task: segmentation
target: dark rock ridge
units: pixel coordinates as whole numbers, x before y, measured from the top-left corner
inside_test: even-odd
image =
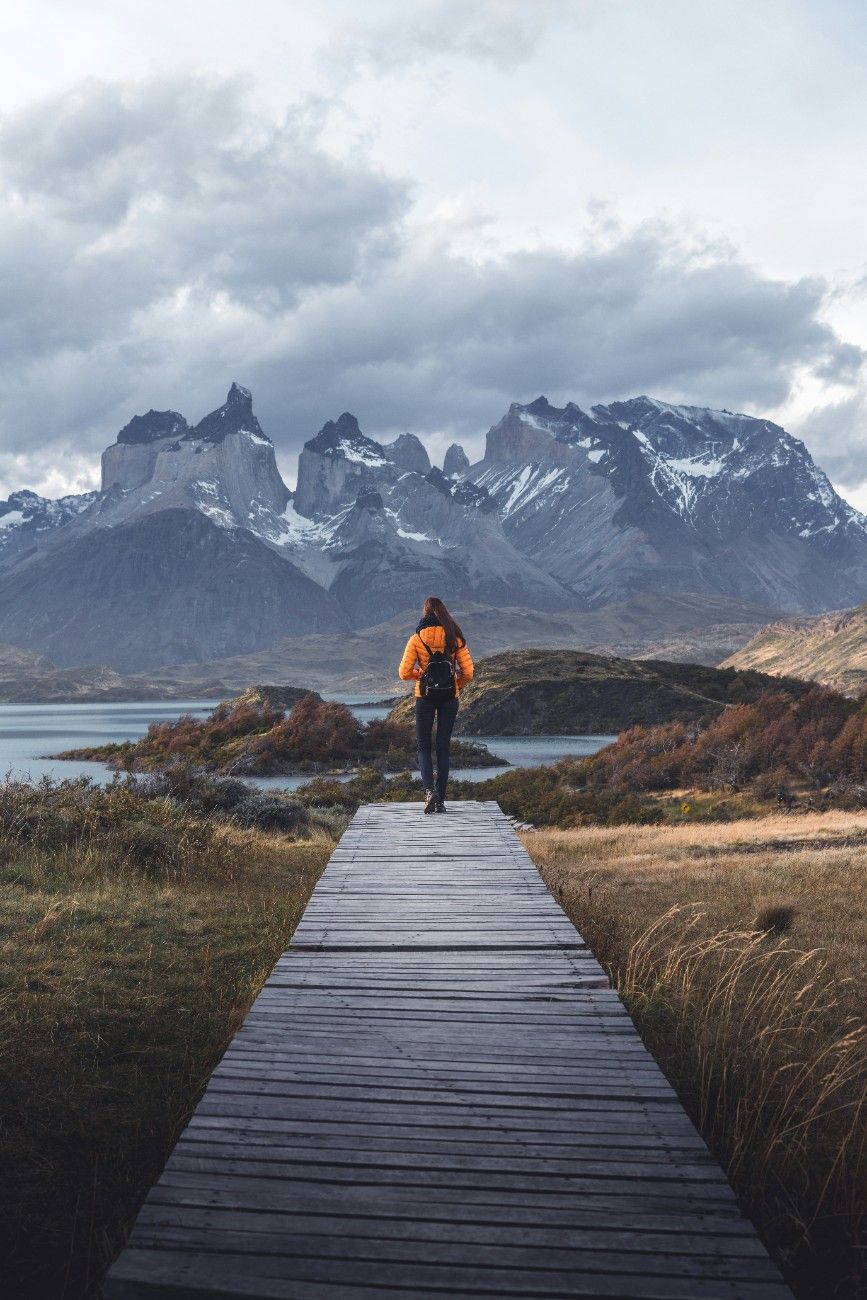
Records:
[[[188,431],[185,436],[189,438],[217,442],[234,433],[248,433],[263,439],[267,438],[252,410],[252,396],[249,390],[233,382],[223,405],[204,417],[194,429]]]
[[[867,599],[867,520],[839,497],[801,442],[767,420],[640,397],[584,410],[572,403],[557,408],[543,397],[511,409],[488,431],[484,458],[471,467],[458,443],[449,448],[442,470],[432,466],[422,442],[409,432],[385,443],[367,435],[350,412],[324,425],[299,454],[297,489],[288,491],[247,389],[233,382],[224,404],[192,426],[176,411],[151,412],[133,418],[103,455],[101,491],[51,502],[22,491],[0,503],[0,636],[66,664],[94,660],[128,671],[260,652],[286,637],[382,623],[434,591],[454,602],[574,614],[653,599],[706,601],[709,609],[721,600],[778,613],[818,612]]]
[[[117,443],[130,444],[145,443],[168,437],[177,437],[185,435],[190,428],[186,420],[180,413],[171,410],[159,411],[151,409],[144,416],[136,415],[120,431],[117,437]]]

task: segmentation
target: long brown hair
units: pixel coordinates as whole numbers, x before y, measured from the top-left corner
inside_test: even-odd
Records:
[[[446,643],[446,648],[451,655],[461,646],[466,644],[466,640],[459,625],[449,612],[444,603],[439,597],[430,596],[425,599],[423,609],[423,618],[433,618],[445,629]]]

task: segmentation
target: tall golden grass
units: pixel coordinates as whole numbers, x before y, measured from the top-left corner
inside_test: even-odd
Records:
[[[838,813],[707,826],[549,832],[527,835],[526,842],[547,881],[610,971],[642,1034],[725,1167],[746,1211],[754,1218],[799,1297],[855,1297],[862,1287],[867,1175],[867,1051],[862,976],[867,947],[864,847],[867,843],[867,816]]]
[[[0,782],[0,1096],[0,1295],[16,1300],[78,1300],[97,1296],[100,1277],[155,1178],[212,1070],[296,924],[334,842],[315,828],[304,841],[202,819],[165,800],[145,800],[125,788],[33,787]]]

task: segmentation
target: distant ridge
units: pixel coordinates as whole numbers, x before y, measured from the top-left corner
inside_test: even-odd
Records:
[[[789,619],[775,622],[764,628],[742,648],[726,659],[724,665],[739,668],[753,668],[776,675],[787,674],[812,679],[849,694],[858,695],[867,690],[867,603],[856,608],[805,619]]]

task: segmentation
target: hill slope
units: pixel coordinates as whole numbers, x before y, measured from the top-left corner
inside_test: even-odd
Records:
[[[770,690],[800,697],[810,689],[809,684],[790,678],[779,679],[762,673],[653,660],[631,660],[605,657],[577,651],[551,651],[535,649],[496,655],[477,663],[477,676],[462,694],[455,730],[470,735],[594,734],[618,732],[632,726],[694,721],[714,716],[728,704],[749,703]],[[390,716],[396,720],[408,716],[412,708],[411,696],[394,707]]]
[[[777,675],[790,674],[818,681],[843,692],[856,695],[867,689],[867,603],[856,608],[807,619],[790,619],[776,622],[761,630],[748,644],[725,660],[725,666],[754,669]]]

